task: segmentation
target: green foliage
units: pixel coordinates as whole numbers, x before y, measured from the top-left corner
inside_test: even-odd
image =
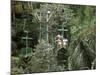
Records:
[[[96,40],[95,30],[95,26],[91,25],[91,26],[89,29],[87,25],[87,27],[82,27],[85,29],[81,29],[81,31],[74,35],[73,40],[72,38],[72,42],[70,42],[69,49],[68,49],[70,54],[69,61],[69,70],[75,70],[80,69],[78,70],[85,69],[91,69],[92,65],[92,63],[95,59],[95,54],[96,56],[95,52],[96,54],[95,50],[96,52],[95,48],[96,50],[96,42],[95,38]]]
[[[19,50],[17,46],[20,45],[21,41],[20,41],[23,33],[20,32],[24,32],[22,31],[27,30],[34,34],[34,36],[38,36],[38,38],[39,38],[39,35],[40,31],[43,37],[42,39],[38,39],[40,43],[34,48],[34,52],[24,56],[24,55],[22,56],[12,57],[11,65],[12,64],[11,70],[13,75],[21,73],[29,73],[44,72],[59,71],[74,70],[78,70],[95,69],[96,67],[96,16],[95,14],[96,10],[96,6],[72,5],[55,4],[49,3],[22,2],[19,2],[17,7],[16,8],[21,14],[21,16],[20,17],[16,17],[16,13],[18,12],[13,12],[12,24],[12,46],[14,46],[14,48],[12,49],[17,50],[14,52],[20,52],[20,48]],[[63,35],[66,36],[68,39],[68,45],[66,49],[62,49],[63,52],[60,52],[61,48],[60,50],[53,46],[55,41],[55,37],[58,32],[58,29],[61,28],[62,25],[64,25],[64,29],[65,28],[69,30]],[[49,39],[54,39],[51,41],[52,40],[48,40],[53,43],[52,45],[47,43],[46,39],[44,38],[46,37],[45,34],[47,33],[46,26],[48,23],[49,27],[48,25],[49,35]],[[52,15],[49,20],[50,21],[46,21],[46,17],[49,17],[45,15],[47,11],[49,11],[53,14]],[[43,13],[42,16],[41,20],[38,20],[35,14],[40,12]],[[64,64],[60,63],[60,64],[58,63],[63,61],[57,59],[57,56],[59,59],[63,59],[65,60]],[[42,26],[42,32],[40,29],[40,23]],[[17,39],[17,42],[19,43],[16,43],[15,39]],[[25,50],[24,47],[23,50]]]
[[[17,75],[23,73],[23,69],[21,68],[19,68],[20,63],[20,59],[17,57],[11,57],[11,66],[12,64],[11,69],[11,75]]]
[[[31,65],[32,72],[46,72],[54,70],[53,69],[54,61],[54,57],[53,50],[52,46],[51,46],[47,43],[44,41],[41,42],[41,43],[36,46],[35,52],[33,56],[32,57],[32,58],[30,62],[32,66]],[[33,61],[34,61],[34,62],[33,63]]]

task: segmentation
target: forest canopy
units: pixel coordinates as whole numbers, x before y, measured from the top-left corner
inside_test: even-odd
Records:
[[[34,2],[20,1],[12,1],[11,6],[11,49],[12,54],[11,59],[11,65],[12,63],[11,70],[13,75],[21,73],[28,73],[47,72],[62,71],[81,70],[95,69],[96,67],[96,6],[82,5],[63,4],[51,3]],[[63,38],[63,40],[67,39],[67,43],[65,43],[65,46],[63,46],[64,44],[59,45],[55,42],[56,40],[57,35],[61,35]]]

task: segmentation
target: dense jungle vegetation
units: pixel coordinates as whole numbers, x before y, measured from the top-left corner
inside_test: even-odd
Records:
[[[61,71],[65,71],[82,70],[86,70],[95,69],[96,67],[96,6],[80,5],[61,4],[49,3],[34,2],[20,1],[12,1],[11,12],[11,40],[12,38],[11,45],[11,74],[13,75],[27,73],[25,74],[32,73],[50,72]],[[69,31],[63,31],[63,36],[68,39],[68,46],[67,44],[66,48],[62,48],[60,49],[56,47],[55,42],[55,38],[58,33],[62,34],[62,32],[59,32],[58,29],[62,27],[63,24],[65,26],[63,27]],[[25,53],[21,53],[25,51],[26,51],[26,47],[25,38],[23,41],[22,37],[24,37],[28,34],[28,35],[31,39],[30,38],[28,42],[28,46],[27,50],[30,52]],[[48,19],[44,19],[49,16],[44,13],[48,11],[50,11],[49,14],[51,13],[50,18]],[[48,25],[48,33],[46,30],[46,25]],[[38,15],[36,14],[41,12],[45,14],[40,14]],[[40,25],[42,26],[40,29]],[[48,39],[45,38],[48,37]],[[26,34],[25,32],[26,29]]]

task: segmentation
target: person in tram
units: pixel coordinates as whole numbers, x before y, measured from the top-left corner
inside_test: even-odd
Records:
[[[67,48],[66,47],[68,44],[68,39],[63,38],[63,35],[62,37],[59,33],[56,37],[56,41],[57,47],[63,48]]]
[[[63,46],[65,49],[68,44],[68,39],[66,38],[67,39],[63,39]]]
[[[57,45],[57,47],[58,47],[62,48],[63,36],[62,37],[59,33],[56,37],[56,41],[55,41]]]

